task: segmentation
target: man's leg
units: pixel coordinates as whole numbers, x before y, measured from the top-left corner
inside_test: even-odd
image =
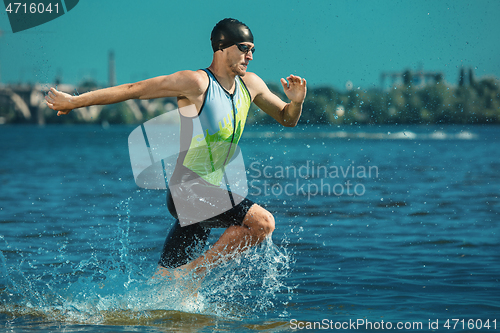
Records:
[[[273,215],[259,205],[254,203],[248,211],[241,226],[229,226],[214,245],[202,255],[193,261],[178,268],[188,271],[192,271],[197,274],[202,276],[208,266],[216,265],[222,261],[229,259],[242,252],[249,247],[254,246],[260,243],[269,235],[274,231],[275,223]]]
[[[166,268],[176,268],[187,263],[196,258],[203,252],[203,249],[210,233],[210,229],[204,228],[199,224],[195,224],[182,227],[180,225],[179,220],[176,220],[167,237],[164,244],[161,256],[159,261],[159,265]]]
[[[170,271],[181,266],[198,257],[202,251],[206,241],[210,233],[210,229],[203,228],[199,224],[195,224],[184,227],[181,227],[178,220],[176,220],[167,237],[164,244],[161,256],[159,261],[157,270],[154,275],[169,276],[171,275]]]

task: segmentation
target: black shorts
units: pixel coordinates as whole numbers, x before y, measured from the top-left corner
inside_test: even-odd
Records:
[[[185,226],[181,226],[171,190],[169,189],[167,193],[167,206],[171,214],[176,220],[165,241],[162,253],[158,265],[169,268],[175,268],[185,264],[199,256],[203,250],[207,239],[210,233],[211,228],[227,228],[231,226],[241,226],[246,215],[255,202],[231,192],[215,186],[209,183],[188,169],[183,168],[181,172],[175,172],[172,178],[178,182],[182,181],[190,185],[180,189],[176,187],[172,191],[180,191],[183,193],[174,193],[177,204],[180,197],[186,200],[182,203],[184,214],[193,213],[193,219],[197,218],[197,213],[208,210],[214,206],[220,198],[225,198],[230,197],[232,202],[238,204],[233,204],[231,208],[217,215],[201,221]]]

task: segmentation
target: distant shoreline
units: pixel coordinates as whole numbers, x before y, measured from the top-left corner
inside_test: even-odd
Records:
[[[473,73],[469,73],[467,83],[462,72],[457,86],[450,85],[438,75],[432,80],[424,84],[414,79],[411,72],[407,71],[401,75],[404,80],[388,88],[374,88],[370,89],[352,88],[342,92],[330,87],[309,88],[303,107],[303,111],[299,124],[323,124],[344,125],[389,124],[500,124],[500,81],[495,78],[485,78],[475,81]],[[21,124],[32,123],[41,125],[46,124],[138,124],[177,108],[176,98],[163,98],[151,100],[130,100],[122,103],[76,109],[67,116],[58,117],[55,112],[46,106],[44,97],[48,85],[0,85],[0,124]],[[247,119],[247,124],[270,124],[275,121],[252,104]],[[58,85],[58,89],[69,93],[90,91],[100,88],[96,84],[88,84],[78,87],[67,85]],[[272,83],[268,86],[277,95],[286,100],[281,87]]]

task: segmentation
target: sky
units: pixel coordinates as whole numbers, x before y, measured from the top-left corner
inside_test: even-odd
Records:
[[[65,83],[76,84],[90,78],[102,84],[108,84],[108,54],[112,49],[115,54],[117,84],[123,84],[187,69],[194,70],[210,66],[212,58],[210,33],[214,25],[223,18],[233,17],[247,24],[253,32],[256,52],[248,70],[256,73],[267,82],[279,84],[280,78],[293,74],[306,78],[310,87],[332,86],[344,90],[347,81],[351,81],[354,87],[368,88],[379,85],[381,72],[395,72],[421,69],[429,71],[442,71],[450,84],[457,84],[460,67],[472,67],[477,77],[492,76],[500,78],[500,0],[434,0],[430,1],[348,0],[319,1],[289,0],[218,1],[124,0],[117,1],[81,0],[72,10],[54,20],[28,30],[13,33],[5,10],[0,13],[0,83],[15,83],[38,82],[51,85],[58,76]]]

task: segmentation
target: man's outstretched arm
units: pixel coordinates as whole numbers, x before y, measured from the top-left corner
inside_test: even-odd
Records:
[[[52,87],[45,98],[49,108],[59,111],[57,115],[67,114],[73,109],[94,105],[103,105],[116,103],[131,99],[150,99],[166,97],[176,97],[180,96],[189,97],[200,93],[202,84],[201,78],[199,73],[191,71],[182,71],[169,75],[161,76],[134,83],[127,84],[106,88],[85,93],[78,96],[73,96],[63,92],[58,91]]]
[[[263,80],[253,73],[247,73],[245,76],[245,82],[249,88],[254,98],[253,102],[263,111],[270,115],[281,124],[287,127],[293,127],[297,124],[302,112],[302,107],[307,91],[306,80],[294,75],[290,75],[287,79],[280,79],[286,96],[290,99],[290,103],[286,103],[277,96],[271,92]]]

